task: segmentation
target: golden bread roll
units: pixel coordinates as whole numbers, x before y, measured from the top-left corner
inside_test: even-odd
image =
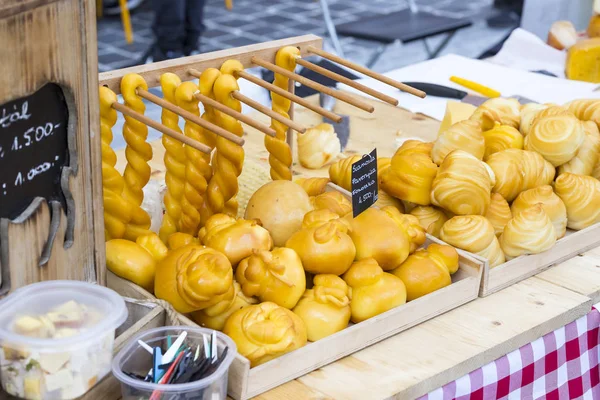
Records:
[[[533,103],[529,103],[522,106],[520,111],[521,121],[519,129],[523,136],[527,136],[536,117],[539,112],[550,107],[546,104]]]
[[[500,238],[500,245],[505,255],[507,260],[528,254],[537,254],[550,249],[556,243],[556,233],[553,225],[542,205],[538,203],[516,214],[506,226]]]
[[[396,198],[391,196],[384,191],[380,189],[378,192],[378,198],[373,207],[380,208],[380,209],[387,206],[392,206],[398,209],[401,213],[405,213],[405,207],[402,201]]]
[[[153,232],[145,235],[139,235],[135,242],[136,243],[141,246],[150,253],[157,263],[161,261],[167,256],[169,250],[167,246],[165,245],[157,234]]]
[[[566,234],[567,220],[567,212],[564,202],[554,192],[550,185],[545,185],[522,192],[514,201],[511,206],[511,212],[515,215],[537,204],[541,204],[544,210],[552,222],[558,239],[562,238]]]
[[[223,331],[227,335],[235,342],[238,352],[249,360],[252,368],[306,345],[307,341],[307,334],[306,327],[302,319],[291,311],[272,302],[263,302],[263,303],[246,307],[233,313],[226,322]]]
[[[565,104],[565,107],[575,115],[579,119],[583,121],[594,121],[600,129],[600,99],[582,99],[580,100],[575,100]]]
[[[525,150],[535,151],[539,153],[555,167],[562,165],[574,158],[582,144],[585,137],[585,133],[582,123],[573,115],[564,114],[564,115],[549,116],[536,119],[529,134],[525,139],[524,146]]]
[[[341,152],[341,145],[332,125],[327,123],[322,123],[314,127],[307,129],[304,134],[297,135],[298,149],[298,160],[303,167],[311,169],[319,169],[339,155]]]
[[[297,178],[294,182],[301,186],[306,192],[310,196],[317,196],[325,192],[325,189],[330,180],[329,178],[313,177],[303,177],[301,178]]]
[[[293,311],[297,315],[304,321],[307,331],[308,340],[312,342],[316,341],[340,331],[347,327],[351,317],[350,298],[350,289],[344,280],[336,275],[328,274],[321,274],[314,277],[314,285],[312,289],[307,289]]]
[[[273,251],[255,250],[251,256],[242,260],[237,268],[235,276],[246,296],[256,296],[261,302],[270,301],[289,309],[294,308],[306,289],[306,276],[300,258],[296,252],[289,248],[274,248]]]
[[[226,298],[214,305],[205,309],[191,313],[191,318],[200,325],[207,328],[222,331],[226,321],[234,312],[254,304],[258,303],[258,299],[244,295],[239,283],[235,281],[233,281],[234,289],[233,295],[229,298]]]
[[[389,272],[402,280],[406,287],[407,297],[407,301],[411,301],[437,290],[450,285],[451,281],[450,270],[455,271],[458,269],[458,254],[452,246],[432,244],[427,250],[420,249],[409,257],[403,264]]]
[[[358,323],[380,314],[405,303],[407,295],[405,286],[401,279],[389,273],[383,271],[374,258],[367,258],[363,260],[354,262],[348,271],[344,274],[343,278],[347,284],[351,287],[351,318],[354,323]]]
[[[285,247],[295,250],[298,254],[306,271],[315,274],[330,274],[341,275],[349,268],[356,255],[356,248],[347,232],[347,225],[341,221],[334,220],[315,226],[302,229],[291,236],[286,243]]]
[[[599,159],[600,151],[600,136],[598,133],[598,129],[595,123],[590,121],[587,121],[582,124],[584,125],[585,137],[583,142],[574,158],[559,167],[558,172],[559,175],[565,172],[581,175],[591,175]]]
[[[389,215],[388,216],[393,219],[396,224],[402,228],[408,235],[410,243],[410,248],[409,252],[412,253],[426,242],[426,231],[420,224],[418,219],[414,215],[400,213],[398,209],[391,206],[380,209]]]
[[[486,160],[493,154],[510,148],[523,149],[524,140],[522,134],[516,129],[507,125],[496,124],[493,128],[482,133],[485,141],[485,153],[483,159]]]
[[[268,231],[264,228],[255,220],[251,220],[237,219],[225,214],[215,214],[207,220],[205,225],[199,232],[198,236],[204,245],[219,251],[225,255],[234,267],[243,259],[252,255],[254,250],[271,250],[273,246],[273,241]]]
[[[432,183],[437,173],[438,169],[437,165],[433,162],[429,154],[433,146],[431,143],[425,143],[414,140],[408,140],[398,149],[392,158],[390,167],[384,170],[381,176],[381,188],[390,195],[400,199],[406,201],[421,205],[429,205],[431,188]]]
[[[485,216],[491,223],[494,228],[496,236],[500,236],[503,231],[505,226],[512,218],[511,208],[506,200],[500,194],[496,193],[492,193],[491,198],[490,206]]]
[[[559,196],[566,206],[568,222],[566,227],[576,230],[581,230],[594,224],[600,222],[600,181],[592,177],[588,176],[577,175],[569,173],[563,173],[557,178],[555,184],[555,192]]]
[[[224,299],[232,297],[234,292],[233,283],[233,272],[231,264],[225,255],[213,249],[194,244],[190,244],[172,251],[157,265],[156,271],[154,292],[157,298],[168,301],[178,312],[187,313],[211,307]]]
[[[181,232],[177,232],[170,235],[167,240],[167,245],[169,250],[175,250],[181,247],[185,246],[189,244],[199,244],[199,239],[189,234]]]
[[[520,114],[521,106],[518,100],[511,98],[506,98],[499,97],[489,99],[479,106],[470,119],[481,122],[483,131],[492,129],[496,121],[503,125],[508,125],[518,129],[520,124]]]
[[[487,162],[488,166],[493,170],[495,177],[495,185],[492,191],[500,194],[509,202],[513,201],[522,191],[540,186],[549,184],[553,181],[555,174],[555,169],[550,162],[546,161],[540,154],[536,152],[514,149],[509,149],[491,155]]]
[[[444,223],[448,220],[448,216],[441,210],[435,207],[429,206],[418,206],[411,210],[410,214],[414,216],[418,219],[421,226],[425,229],[427,233],[435,237],[439,237],[440,231]]]
[[[336,191],[330,191],[311,198],[311,204],[315,210],[327,209],[333,212],[342,217],[351,212],[352,212],[352,204],[350,200],[340,192]]]
[[[328,209],[319,209],[308,212],[304,217],[302,224],[302,229],[306,229],[320,226],[328,222],[337,220],[341,222],[339,215],[332,211]]]
[[[494,173],[485,163],[468,153],[461,150],[456,150],[447,155],[439,169],[438,173],[433,181],[431,195],[431,202],[457,215],[484,215],[489,207],[491,190],[495,182]]]
[[[384,211],[374,208],[369,208],[355,218],[350,223],[350,229],[349,234],[356,247],[356,260],[360,260],[370,258],[374,258],[381,267],[385,270],[390,270],[395,268],[401,264],[409,255],[411,244],[411,238],[404,228],[391,218],[389,214]]]
[[[149,292],[154,292],[156,265],[156,259],[142,246],[135,242],[123,239],[111,239],[106,242],[106,266],[109,271],[122,278],[130,281],[140,286]]]
[[[577,42],[578,37],[577,32],[572,22],[568,21],[557,21],[552,24],[548,34],[547,44],[553,47],[558,50],[564,50],[569,48]]]
[[[481,256],[489,260],[490,267],[495,267],[505,262],[505,257],[502,251],[493,226],[485,217],[477,215],[470,215],[468,216],[457,216],[452,218],[445,223],[440,232],[440,239],[453,246]]]
[[[284,246],[291,235],[300,229],[304,215],[312,209],[310,198],[301,186],[293,182],[285,180],[277,180],[268,183],[259,188],[251,197],[247,205],[244,218],[248,220],[258,220],[264,228],[268,230],[273,240],[274,245],[279,247]]]
[[[439,135],[433,146],[431,153],[431,157],[436,164],[440,165],[448,154],[454,150],[462,150],[467,152],[479,159],[483,159],[485,148],[485,143],[480,122],[469,120],[465,120],[456,123]]]
[[[329,176],[332,182],[341,187],[349,191],[352,191],[351,184],[351,177],[352,165],[363,158],[359,155],[354,155],[339,160],[330,165],[329,170]]]

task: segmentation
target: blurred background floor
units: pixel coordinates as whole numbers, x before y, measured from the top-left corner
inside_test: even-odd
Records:
[[[207,52],[310,33],[328,37],[319,1],[313,0],[235,0],[232,12],[225,9],[223,0],[207,0],[205,8],[205,30],[200,42],[201,52]],[[493,0],[416,0],[419,9],[450,17],[473,19],[473,26],[458,31],[441,54],[453,53],[476,58],[489,48],[491,43],[499,42],[513,28],[489,28],[484,20],[494,12],[492,6]],[[119,16],[106,16],[98,21],[98,43],[100,72],[139,64],[154,40],[151,27],[154,16],[151,10],[151,0],[147,0],[131,14],[135,43],[126,44]],[[335,25],[404,9],[409,6],[405,0],[328,0]],[[427,59],[427,52],[421,40],[407,44],[389,46],[373,67],[377,72],[384,72]],[[341,36],[340,40],[346,57],[355,62],[365,63],[372,55],[380,43]],[[443,35],[429,39],[433,48],[443,40]],[[330,43],[326,41],[326,48],[330,49]]]

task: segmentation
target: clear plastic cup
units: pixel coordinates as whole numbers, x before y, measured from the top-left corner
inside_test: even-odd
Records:
[[[237,352],[236,344],[227,336],[217,331],[217,344],[220,355],[226,346],[228,350],[226,357],[213,374],[200,380],[188,383],[159,385],[132,378],[123,372],[133,373],[145,377],[153,363],[152,355],[138,344],[138,339],[153,347],[159,347],[166,349],[167,338],[170,336],[173,342],[183,331],[187,331],[186,343],[193,347],[198,344],[203,349],[203,335],[211,335],[213,330],[197,327],[179,327],[172,326],[152,329],[135,336],[115,357],[112,366],[112,373],[121,383],[122,400],[133,400],[150,399],[154,391],[161,392],[162,396],[157,398],[164,400],[210,400],[225,399],[227,395],[228,370]]]
[[[0,378],[3,389],[11,395],[27,399],[46,400],[74,399],[84,394],[110,371],[115,331],[127,318],[127,309],[123,298],[110,289],[98,285],[77,281],[45,281],[18,289],[0,302]]]

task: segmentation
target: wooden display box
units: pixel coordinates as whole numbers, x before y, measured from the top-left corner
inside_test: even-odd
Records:
[[[490,268],[488,260],[479,256],[469,253],[473,257],[482,261],[484,265],[483,276],[481,283],[480,293],[480,297],[485,297],[496,292],[541,272],[553,266],[596,247],[600,246],[600,223],[579,231],[567,230],[565,237],[559,239],[553,247],[549,250],[539,254],[521,256],[504,263],[494,268]]]
[[[229,370],[228,394],[235,399],[248,399],[317,369],[401,332],[471,301],[477,299],[483,270],[482,260],[460,250],[460,269],[452,276],[452,285],[410,302],[358,324],[352,325],[342,331],[316,342],[310,343],[299,349],[257,367],[250,369],[250,362],[240,354],[235,358]],[[107,280],[108,286],[122,295],[141,299],[154,300],[154,296],[137,285],[122,279],[107,271]],[[194,322],[180,314],[180,325],[197,326]],[[441,242],[429,236],[426,245],[432,242]]]

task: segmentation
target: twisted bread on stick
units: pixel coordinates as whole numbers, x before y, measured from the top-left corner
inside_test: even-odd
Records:
[[[236,215],[238,210],[233,211],[225,205],[237,194],[239,188],[238,183],[238,178],[242,170],[244,159],[244,151],[242,147],[222,137],[216,137],[216,152],[213,163],[214,167],[214,174],[208,185],[207,198],[207,204],[213,214],[227,212]],[[232,97],[231,92],[240,90],[236,78],[228,74],[221,74],[214,83],[214,93],[217,101],[241,113],[241,103]],[[220,126],[240,137],[243,135],[243,128],[239,121],[228,115],[215,111],[218,116]]]
[[[276,132],[276,137],[265,136],[264,142],[265,146],[269,153],[269,163],[271,167],[270,173],[273,180],[291,180],[292,153],[290,147],[286,141],[286,137],[288,128],[280,122],[272,119],[271,126]],[[296,66],[296,59],[300,54],[299,48],[288,46],[278,50],[275,59],[275,64],[290,71],[294,71]],[[272,109],[276,112],[289,119],[288,112],[291,106],[291,101],[275,93],[271,92],[272,104]],[[274,84],[284,90],[288,90],[289,79],[279,74],[275,74]]]
[[[127,164],[123,175],[125,184],[122,197],[132,205],[132,216],[124,237],[129,240],[135,240],[138,236],[149,233],[151,219],[147,212],[141,208],[144,196],[143,188],[149,181],[151,169],[147,162],[152,158],[152,148],[147,141],[148,129],[146,125],[126,115],[123,130],[123,135],[127,144],[125,154],[126,154]],[[142,99],[137,93],[137,87],[147,91],[148,87],[143,77],[137,74],[126,74],[121,81],[121,90],[126,106],[141,114],[145,113],[145,106]]]
[[[106,87],[101,86],[99,90],[102,151],[102,175],[104,207],[104,220],[106,241],[113,239],[124,237],[128,223],[131,218],[131,207],[127,201],[122,198],[122,193],[125,183],[123,178],[119,172],[115,169],[117,158],[115,153],[111,147],[111,143],[113,139],[112,128],[115,124],[117,120],[117,112],[111,105],[118,100],[116,94]]]
[[[212,172],[209,155],[203,153],[188,146],[185,146],[186,161],[185,176],[184,193],[181,204],[182,210],[180,222],[180,231],[192,235],[196,235],[201,222],[201,217],[200,210],[202,209],[204,196],[207,189],[208,181],[211,178]],[[192,82],[184,82],[176,89],[175,96],[178,105],[187,111],[199,116],[198,102],[193,95],[199,88]],[[184,131],[185,135],[202,143],[206,141],[203,129],[195,123],[186,120]]]
[[[186,159],[185,150],[183,144],[179,141],[164,134],[162,138],[162,143],[165,149],[164,162],[166,169],[165,179],[167,190],[164,199],[165,212],[159,234],[162,241],[166,243],[169,236],[179,230],[179,221],[181,217],[181,204],[183,196],[185,183]],[[177,88],[181,83],[180,77],[172,73],[165,73],[160,78],[161,86],[165,99],[171,103],[176,104],[175,92]],[[163,107],[162,111],[161,120],[164,125],[178,132],[181,132],[178,124],[179,116]]]

